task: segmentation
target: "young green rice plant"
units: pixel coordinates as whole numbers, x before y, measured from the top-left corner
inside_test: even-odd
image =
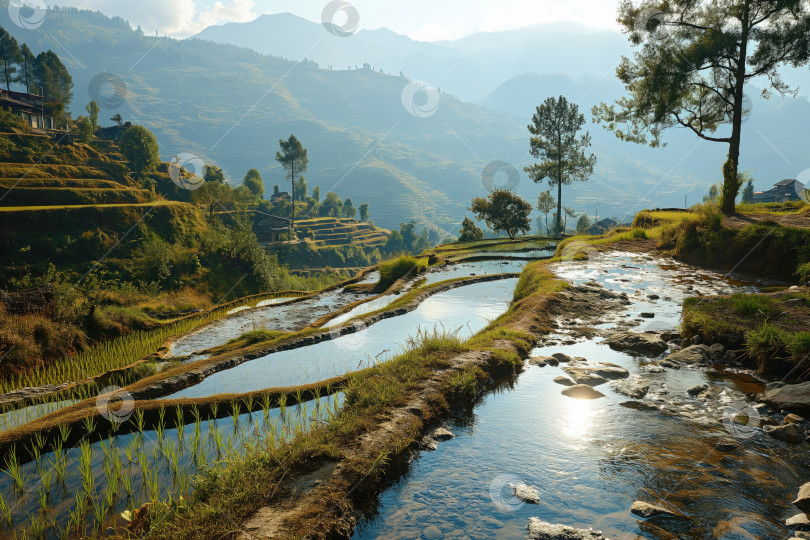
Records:
[[[233,401],[231,404],[231,412],[234,426],[235,428],[238,424],[239,420],[239,416],[240,406],[239,401]]]
[[[206,452],[202,451],[204,452],[199,452],[196,456],[196,466],[198,470],[203,471],[207,466],[207,459]]]
[[[144,413],[142,409],[138,409],[134,411],[133,420],[138,431],[138,432],[142,434],[144,430]]]
[[[11,514],[10,510],[1,494],[0,495],[0,527],[10,527],[12,523]]]
[[[39,487],[36,492],[37,500],[39,507],[41,513],[43,514],[47,512],[48,506],[48,493],[43,487]]]
[[[269,417],[269,413],[271,406],[271,397],[269,393],[265,393],[262,399],[262,404],[263,414],[266,422]]]
[[[26,475],[22,468],[16,455],[16,447],[12,446],[5,460],[6,467],[4,472],[10,476],[16,489],[20,491],[23,491],[25,487]]]
[[[53,468],[48,468],[40,471],[40,477],[42,486],[46,493],[46,494],[50,493],[51,489],[51,485],[54,472]]]
[[[45,537],[47,525],[44,517],[45,516],[41,515],[34,517],[29,514],[29,532],[31,537],[38,540],[46,538]],[[24,528],[23,533],[25,534]]]
[[[126,494],[129,499],[132,495],[132,479],[130,474],[122,474],[121,477],[122,483]]]
[[[91,434],[95,431],[96,423],[94,416],[87,416],[83,418],[82,423],[87,434]]]
[[[90,500],[93,522],[94,531],[100,529],[104,522],[108,507],[99,500],[94,498]]]
[[[58,429],[60,437],[59,438],[62,444],[66,444],[69,437],[70,431],[70,426],[66,424],[58,424]]]
[[[184,470],[178,477],[178,489],[180,496],[185,497],[189,494],[189,482],[190,478],[188,474]]]
[[[112,509],[114,507],[116,498],[116,491],[112,490],[113,489],[109,489],[105,491],[104,498],[105,507],[108,509]]]
[[[185,422],[184,413],[182,406],[178,405],[175,410],[176,414],[176,425],[178,432],[178,438],[181,439],[183,438],[183,431]]]
[[[85,439],[80,444],[79,468],[82,479],[82,483],[85,492],[88,496],[92,496],[93,490],[92,459],[92,448],[89,443],[89,441]]]
[[[281,419],[285,417],[286,406],[287,396],[288,395],[284,394],[279,397],[278,401],[278,405]]]
[[[159,495],[158,473],[156,469],[149,473],[147,481],[147,487],[150,500],[154,502],[158,499]]]
[[[147,480],[148,468],[148,462],[147,455],[143,449],[138,451],[138,460],[142,475],[143,480],[144,484]]]
[[[157,437],[158,443],[157,447],[158,446],[162,444],[164,430],[161,422],[159,422],[155,427],[155,433]]]

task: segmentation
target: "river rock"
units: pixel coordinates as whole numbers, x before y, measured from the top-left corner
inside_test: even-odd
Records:
[[[569,355],[562,353],[555,353],[551,356],[555,358],[560,362],[565,363],[570,363],[573,359]]]
[[[592,529],[578,529],[564,525],[547,523],[537,518],[531,517],[527,528],[529,540],[607,540],[600,531],[595,531]]]
[[[606,397],[602,393],[587,385],[583,384],[576,384],[567,388],[566,388],[561,391],[563,395],[577,399],[596,399]]]
[[[717,360],[723,359],[725,352],[725,346],[720,343],[714,343],[709,348],[709,354]]]
[[[440,427],[432,431],[431,438],[437,441],[445,441],[454,438],[454,434],[450,431],[444,427]]]
[[[558,365],[558,361],[554,358],[549,356],[533,356],[529,358],[529,364],[534,365],[541,367],[545,367],[547,365]],[[553,362],[549,362],[550,359]]]
[[[615,350],[625,351],[625,350],[645,355],[656,356],[666,351],[668,347],[667,343],[662,339],[655,335],[625,331],[612,334],[608,341],[608,345]]]
[[[523,502],[533,504],[540,504],[540,495],[536,488],[527,485],[522,483],[518,484],[511,484],[510,482],[509,486],[512,490],[515,497]]]
[[[620,405],[625,407],[641,411],[654,411],[658,410],[658,407],[639,401],[630,400],[620,403]]]
[[[701,393],[707,390],[708,390],[708,385],[702,384],[704,385],[697,385],[692,387],[687,390],[688,395],[696,396]]]
[[[806,514],[810,512],[810,481],[801,486],[798,494],[796,499],[791,503],[798,508]]]
[[[731,439],[721,439],[715,443],[714,448],[719,451],[726,452],[734,450],[738,447],[737,443]]]
[[[597,386],[606,383],[607,379],[599,375],[593,373],[586,369],[571,367],[566,367],[564,369],[565,373],[571,377],[579,385]]]
[[[797,424],[781,424],[783,425],[771,426],[765,426],[764,430],[776,439],[792,444],[797,444],[802,442],[805,437],[803,430]]]
[[[576,383],[567,377],[563,376],[558,376],[553,379],[554,383],[560,384],[564,386],[572,386]]]
[[[786,520],[785,525],[789,528],[794,530],[805,531],[810,530],[810,521],[807,516],[807,515],[803,513],[799,513],[791,517]]]
[[[686,364],[708,363],[711,360],[708,347],[704,345],[692,345],[667,356],[662,363],[666,362],[670,363],[675,362]]]
[[[675,517],[683,516],[680,513],[666,509],[666,508],[641,501],[635,501],[630,508],[631,513],[646,518],[658,516]]]
[[[644,397],[649,390],[649,382],[644,378],[639,375],[634,375],[629,378],[624,380],[613,380],[610,384],[614,391],[635,399],[640,399]]]
[[[796,412],[804,414],[810,412],[810,381],[797,384],[773,385],[768,385],[764,394],[762,397],[762,401],[776,410],[780,410],[784,409],[792,412]]]
[[[804,422],[805,420],[804,418],[798,415],[791,413],[785,416],[783,420],[783,423],[790,424],[798,424]]]

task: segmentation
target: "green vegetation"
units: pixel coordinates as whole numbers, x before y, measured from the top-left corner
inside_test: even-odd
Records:
[[[307,170],[308,162],[307,152],[299,140],[294,135],[290,135],[289,139],[278,141],[281,149],[276,155],[276,159],[288,173],[291,181],[291,194],[293,199],[291,221],[291,229],[295,229],[295,207],[296,193],[295,189],[296,185],[296,175],[299,175]]]
[[[528,127],[530,134],[530,155],[543,161],[524,168],[530,177],[537,183],[547,179],[551,187],[557,186],[557,209],[555,223],[555,233],[560,234],[564,232],[562,221],[563,210],[562,199],[562,185],[567,185],[574,181],[587,181],[592,174],[596,161],[596,155],[585,156],[585,151],[591,144],[590,134],[586,132],[579,137],[577,135],[585,123],[585,116],[579,112],[578,104],[569,102],[563,95],[558,98],[550,97],[537,107],[531,123]]]
[[[742,350],[755,368],[764,375],[802,381],[810,375],[810,369],[794,370],[810,351],[810,334],[807,330],[807,325],[810,320],[810,295],[804,290],[797,292],[781,290],[776,292],[757,294],[736,294],[729,296],[687,299],[684,303],[683,312],[682,331],[685,337],[700,335],[708,342],[720,342],[732,349]]]
[[[508,190],[495,190],[486,198],[475,197],[472,201],[470,209],[475,215],[477,220],[484,220],[489,228],[495,232],[502,231],[506,232],[511,240],[519,233],[526,233],[531,229],[528,217],[532,209],[531,205],[516,194]]]
[[[462,242],[481,240],[483,239],[484,235],[483,231],[478,227],[475,224],[472,220],[467,217],[465,217],[462,223],[462,226],[459,232],[459,236],[458,240]]]
[[[425,270],[427,266],[426,259],[420,259],[408,255],[404,255],[384,262],[379,265],[380,278],[376,287],[376,290],[381,292],[386,290],[396,281],[407,275],[415,275]]]
[[[783,93],[791,90],[778,74],[784,65],[799,66],[806,64],[810,56],[805,29],[810,22],[810,8],[803,2],[774,3],[769,0],[735,0],[721,5],[708,0],[676,0],[662,9],[653,1],[621,3],[618,20],[623,25],[631,43],[639,48],[632,59],[623,57],[616,74],[630,94],[611,106],[604,104],[594,108],[593,115],[620,139],[646,144],[650,135],[650,146],[659,146],[662,133],[673,126],[687,128],[703,140],[728,144],[728,158],[722,168],[723,182],[720,199],[723,213],[732,214],[735,210],[735,201],[743,179],[738,173],[742,125],[751,108],[746,86],[761,77],[774,90]],[[724,124],[731,124],[731,132],[722,137],[715,133]]]

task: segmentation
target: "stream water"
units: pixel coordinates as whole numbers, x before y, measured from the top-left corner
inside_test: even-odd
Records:
[[[327,379],[366,367],[376,362],[384,361],[401,352],[409,340],[422,331],[431,331],[435,328],[458,332],[459,337],[466,338],[485,327],[489,321],[506,311],[512,298],[517,278],[507,279],[473,284],[438,293],[424,300],[418,308],[406,314],[382,320],[368,327],[358,322],[356,332],[304,347],[273,353],[210,376],[200,383],[170,395],[165,399],[204,397],[222,393],[240,393],[267,388],[302,385]]]
[[[598,362],[613,362],[649,380],[650,393],[642,400],[648,411],[621,405],[629,400],[606,384],[596,387],[607,396],[593,401],[566,398],[554,378],[564,374],[560,367],[529,367],[514,381],[503,382],[496,391],[486,395],[470,413],[455,420],[450,427],[456,437],[439,445],[436,451],[419,454],[407,475],[381,495],[378,513],[358,525],[354,538],[524,538],[530,517],[580,528],[593,527],[612,539],[662,538],[743,540],[789,538],[784,520],[797,512],[790,502],[810,470],[806,443],[791,447],[749,426],[738,426],[728,420],[751,403],[751,395],[763,386],[751,376],[685,367],[679,370],[651,370],[652,359],[637,358],[610,349],[601,338],[588,339],[569,332],[563,320],[560,331],[532,352],[537,356],[560,352]],[[600,325],[607,329],[629,320],[640,329],[677,327],[681,302],[686,296],[756,290],[755,285],[675,262],[640,255],[614,254],[593,261],[558,263],[554,268],[560,276],[577,283],[597,281],[608,289],[627,292],[631,302]],[[683,511],[691,520],[655,518],[645,522],[628,511],[635,499]],[[509,483],[525,483],[539,490],[541,504],[524,504],[513,496]],[[685,390],[697,384],[709,384],[717,396],[706,401],[690,396]],[[718,439],[732,439],[738,448],[723,452],[713,448]],[[654,320],[639,318],[641,311],[655,313]]]

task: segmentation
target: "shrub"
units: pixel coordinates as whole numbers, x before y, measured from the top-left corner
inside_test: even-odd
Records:
[[[409,274],[414,275],[426,269],[426,265],[421,259],[408,255],[404,255],[397,258],[384,262],[379,265],[380,279],[376,288],[379,291],[387,290],[391,285],[399,279]]]

